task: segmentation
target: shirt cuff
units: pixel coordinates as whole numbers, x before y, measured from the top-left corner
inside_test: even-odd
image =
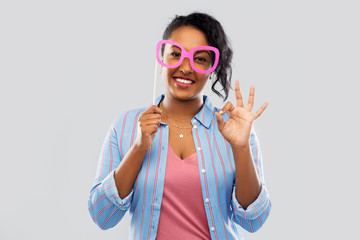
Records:
[[[244,210],[237,200],[235,192],[235,186],[234,186],[231,203],[234,213],[242,218],[252,220],[258,218],[258,216],[262,215],[267,208],[270,203],[270,202],[266,189],[264,185],[263,186],[262,184],[260,193],[255,201],[248,206],[246,210]]]
[[[117,188],[115,183],[114,174],[115,170],[114,170],[110,172],[110,173],[107,177],[103,179],[102,183],[102,187],[105,194],[108,199],[116,206],[120,209],[123,210],[127,210],[130,206],[131,201],[133,193],[133,189],[124,199],[121,199],[118,193]]]

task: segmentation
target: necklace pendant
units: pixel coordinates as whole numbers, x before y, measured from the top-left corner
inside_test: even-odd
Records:
[[[182,138],[183,138],[183,134],[180,134],[179,137]]]

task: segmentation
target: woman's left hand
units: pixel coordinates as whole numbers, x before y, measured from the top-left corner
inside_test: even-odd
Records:
[[[244,147],[249,145],[249,141],[251,129],[254,120],[258,118],[266,108],[268,104],[267,102],[262,105],[255,113],[251,113],[254,103],[254,99],[255,87],[251,85],[250,92],[248,102],[246,106],[244,107],[242,96],[240,91],[239,82],[240,81],[236,80],[235,85],[236,106],[235,108],[231,102],[227,102],[221,110],[220,112],[215,112],[217,120],[219,130],[225,139],[229,142],[232,147]],[[228,120],[224,123],[222,115],[226,113],[229,110],[229,116]]]

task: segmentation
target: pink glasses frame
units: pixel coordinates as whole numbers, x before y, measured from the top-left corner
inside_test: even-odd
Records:
[[[182,45],[176,42],[175,42],[168,40],[160,40],[157,45],[156,50],[156,57],[158,62],[163,66],[169,68],[175,68],[181,65],[185,57],[189,58],[191,66],[194,70],[200,73],[209,73],[213,72],[216,68],[218,64],[219,58],[219,51],[217,48],[209,46],[201,46],[193,48],[190,52],[186,51]],[[182,50],[181,55],[179,62],[175,65],[169,65],[162,62],[159,55],[160,49],[162,44],[165,44],[163,43],[168,43],[174,45],[178,47]],[[195,68],[193,60],[193,55],[196,50],[210,50],[214,52],[215,54],[215,60],[214,64],[211,69],[206,70],[202,70]]]

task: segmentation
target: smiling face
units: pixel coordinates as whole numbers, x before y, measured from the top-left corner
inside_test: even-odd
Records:
[[[163,67],[162,73],[162,77],[165,85],[166,93],[167,97],[172,97],[178,100],[190,100],[202,97],[204,87],[211,73],[202,73],[196,72],[191,66],[189,58],[185,58],[182,63],[178,67],[174,68],[169,68]],[[180,44],[184,47],[186,51],[190,51],[194,48],[200,46],[207,46],[209,45],[203,32],[191,26],[182,26],[171,33],[169,40],[176,42]],[[189,79],[193,83],[189,84]]]

